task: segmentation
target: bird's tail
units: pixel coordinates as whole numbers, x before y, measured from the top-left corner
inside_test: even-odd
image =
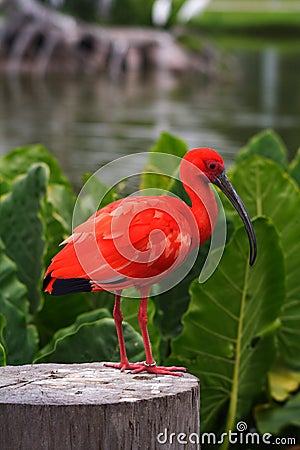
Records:
[[[84,292],[88,292],[92,291],[92,286],[88,278],[56,278],[51,276],[51,273],[47,273],[44,279],[43,286],[43,291],[47,292],[55,296],[63,295],[73,293]]]

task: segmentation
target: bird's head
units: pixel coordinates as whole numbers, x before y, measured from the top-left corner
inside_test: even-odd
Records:
[[[256,238],[251,220],[244,204],[226,175],[224,162],[222,158],[215,150],[208,148],[197,148],[186,153],[184,160],[187,161],[197,167],[198,173],[202,179],[212,183],[218,187],[226,196],[237,211],[243,222],[248,235],[250,248],[250,266],[254,263],[257,251]],[[187,173],[189,170],[184,169]]]
[[[184,159],[196,166],[202,172],[199,172],[206,176],[207,180],[213,183],[218,175],[223,172],[224,172],[225,168],[224,162],[222,158],[215,150],[208,148],[198,148],[188,151],[185,156]]]

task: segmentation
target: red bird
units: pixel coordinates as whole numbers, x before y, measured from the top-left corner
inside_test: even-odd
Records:
[[[46,272],[43,289],[53,295],[60,295],[69,293],[107,290],[115,292],[114,317],[120,349],[120,363],[106,363],[106,365],[123,370],[131,369],[135,374],[144,371],[157,374],[179,375],[186,368],[157,366],[153,358],[147,327],[147,304],[151,285],[165,278],[182,264],[191,252],[210,237],[217,219],[218,209],[214,194],[208,183],[213,183],[223,191],[238,212],[245,226],[248,235],[250,247],[250,264],[252,265],[256,257],[256,240],[251,221],[244,205],[226,175],[222,157],[210,148],[199,148],[187,152],[180,164],[180,177],[184,187],[191,200],[191,207],[178,198],[167,196],[131,196],[114,202],[101,209],[74,230],[73,234],[64,241],[65,247],[55,256]],[[138,318],[144,343],[146,358],[146,362],[130,363],[127,358],[122,323],[123,318],[120,306],[122,289],[135,286],[140,291],[141,297]]]

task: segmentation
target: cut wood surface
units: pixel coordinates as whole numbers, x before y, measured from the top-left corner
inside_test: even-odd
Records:
[[[181,377],[169,376],[159,376],[145,373],[135,374],[105,367],[103,363],[88,363],[84,364],[44,364],[0,367],[0,418],[1,422],[0,443],[0,450],[66,450],[70,449],[83,450],[176,449],[198,449],[196,442],[199,435],[199,383],[197,378],[189,374],[185,374]]]

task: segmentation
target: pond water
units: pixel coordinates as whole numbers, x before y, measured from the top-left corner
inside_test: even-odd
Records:
[[[162,131],[167,131],[180,137],[187,142],[189,148],[200,146],[210,146],[216,148],[224,157],[228,165],[232,162],[236,153],[252,135],[266,128],[273,128],[280,134],[287,146],[291,158],[300,144],[300,50],[283,51],[269,44],[256,50],[236,50],[227,55],[231,69],[223,76],[207,82],[200,78],[175,78],[171,76],[152,73],[143,78],[134,77],[128,78],[117,84],[110,82],[107,78],[3,77],[0,83],[0,156],[15,147],[39,142],[44,144],[56,156],[75,186],[81,186],[81,175],[85,172],[93,172],[102,165],[120,156],[149,150]]]

